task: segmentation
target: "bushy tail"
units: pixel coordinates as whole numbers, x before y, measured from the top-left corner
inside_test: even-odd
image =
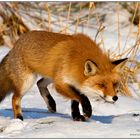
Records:
[[[6,96],[7,95],[11,92],[12,84],[11,80],[9,78],[5,69],[5,61],[6,57],[5,57],[0,64],[0,102],[2,102],[2,101]]]

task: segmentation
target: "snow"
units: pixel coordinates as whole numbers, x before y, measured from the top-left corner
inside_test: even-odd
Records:
[[[140,138],[140,115],[136,115],[140,113],[140,91],[137,83],[129,84],[129,88],[133,96],[134,97],[127,97],[120,94],[117,102],[113,104],[107,103],[102,100],[96,100],[90,99],[92,105],[93,111],[92,117],[89,121],[85,122],[79,122],[73,121],[71,116],[70,101],[64,98],[55,91],[52,84],[49,85],[49,89],[56,102],[57,106],[57,113],[52,113],[48,112],[48,110],[44,101],[40,94],[36,84],[34,85],[22,99],[22,109],[23,113],[24,121],[18,119],[14,119],[12,110],[11,101],[12,95],[8,96],[0,105],[0,138]],[[106,51],[110,49],[112,53],[116,49],[117,45],[117,33],[112,26],[104,31],[103,35],[105,47]],[[122,47],[120,51],[123,51],[128,32],[128,28],[125,26],[124,30],[121,30],[121,45]],[[0,46],[0,60],[8,53],[9,49],[5,46]],[[135,40],[133,34],[130,36],[125,49],[127,49],[133,45]],[[90,28],[88,28],[83,31],[94,38],[96,31]],[[106,24],[112,24],[112,23],[116,17],[109,15],[106,18]],[[120,17],[120,22],[123,24],[127,19],[122,14]],[[37,26],[32,24],[30,25],[33,29]],[[135,59],[140,60],[139,54]],[[71,26],[70,30],[72,33],[73,26]],[[82,30],[79,26],[78,30],[79,32]],[[134,27],[134,31],[137,29]]]

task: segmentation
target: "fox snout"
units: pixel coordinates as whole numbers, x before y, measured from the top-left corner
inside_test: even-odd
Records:
[[[117,101],[118,100],[118,96],[113,96],[112,100],[113,98],[113,101]]]
[[[114,103],[118,100],[118,96],[114,95],[116,96],[106,96],[104,97],[105,101],[112,103]]]

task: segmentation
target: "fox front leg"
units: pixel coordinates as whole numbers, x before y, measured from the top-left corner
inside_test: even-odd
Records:
[[[47,87],[50,83],[51,83],[53,82],[49,79],[41,78],[43,79],[40,79],[37,83],[37,85],[41,95],[46,103],[49,111],[52,112],[56,112],[56,105],[55,101],[52,96],[51,96],[49,91]]]
[[[88,120],[91,116],[92,114],[92,110],[91,105],[89,100],[85,95],[81,94],[80,97],[81,95],[81,103],[84,115],[81,115],[79,109],[79,102],[78,102],[74,100],[73,100],[71,104],[72,114],[73,120],[78,121],[84,121]]]

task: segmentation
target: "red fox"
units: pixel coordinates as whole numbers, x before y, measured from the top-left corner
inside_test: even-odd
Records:
[[[56,112],[56,105],[54,100],[47,89],[47,85],[52,81],[58,93],[72,100],[72,116],[74,120],[80,121],[84,121],[91,117],[92,111],[90,103],[88,97],[94,98],[94,96],[98,96],[109,102],[114,102],[118,100],[117,94],[115,90],[119,83],[120,79],[118,72],[119,66],[127,59],[123,59],[112,62],[107,56],[94,41],[87,36],[83,34],[67,35],[56,33],[49,32],[45,31],[32,31],[22,35],[17,41],[14,46],[9,53],[5,56],[0,64],[0,103],[9,93],[13,92],[12,103],[13,110],[14,114],[14,118],[18,118],[23,120],[21,108],[21,100],[24,95],[32,86],[36,80],[37,74],[38,74],[45,78],[38,81],[37,84],[42,96],[46,102],[48,107],[51,112]],[[84,110],[83,111],[84,115],[81,115],[78,106],[80,102]]]

